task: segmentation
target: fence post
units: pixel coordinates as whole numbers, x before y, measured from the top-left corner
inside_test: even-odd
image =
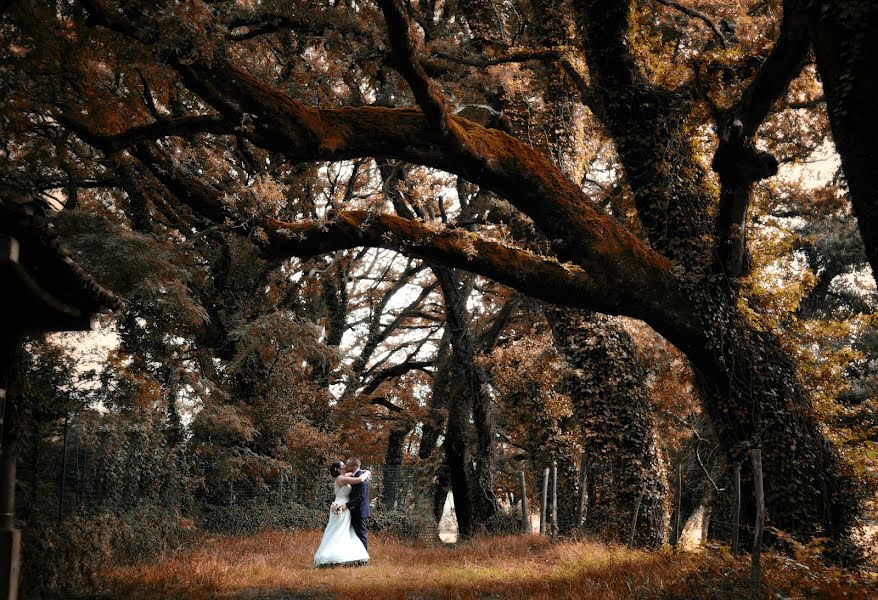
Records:
[[[76,430],[76,445],[75,449],[76,481],[76,509],[79,510],[82,502],[82,484],[81,479],[80,456],[80,433],[77,427]]]
[[[642,500],[645,493],[646,485],[646,481],[642,486],[635,505],[628,544],[629,548],[633,548],[636,530],[637,521]]]
[[[552,467],[552,484],[553,488],[552,495],[552,508],[551,519],[552,537],[558,536],[557,505],[557,462],[553,460]]]
[[[674,549],[678,546],[681,534],[681,507],[682,485],[682,464],[678,462],[677,469],[677,479],[676,502],[676,513],[674,535]]]
[[[525,473],[522,469],[519,473],[521,496],[522,524],[522,529],[523,533],[530,533],[530,526],[528,508],[527,504],[526,485]]]
[[[741,464],[735,464],[734,469],[734,480],[735,492],[733,514],[732,545],[732,554],[738,554],[739,550],[739,532],[740,520],[741,498]]]
[[[575,518],[575,526],[578,527],[582,526],[585,506],[585,493],[587,481],[587,457],[586,453],[583,453],[581,461],[580,476]]]
[[[66,412],[64,425],[63,436],[62,467],[59,491],[59,509],[58,520],[60,524],[63,517],[64,507],[64,496],[66,481],[67,469],[67,465],[66,461],[67,457],[68,439],[69,412]]]
[[[547,503],[548,487],[550,470],[547,466],[543,472],[542,490],[541,499],[540,528],[540,534],[546,534]]]
[[[755,447],[751,452],[756,500],[756,519],[754,535],[751,569],[751,584],[756,597],[760,597],[761,579],[761,567],[760,563],[764,518],[764,497],[761,449]]]

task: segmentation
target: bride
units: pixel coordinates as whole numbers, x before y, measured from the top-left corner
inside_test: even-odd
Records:
[[[330,508],[329,519],[319,547],[314,556],[314,566],[342,565],[369,561],[369,555],[365,547],[354,531],[351,521],[351,515],[346,506],[351,493],[351,484],[360,483],[369,478],[371,471],[364,471],[362,475],[355,477],[343,472],[345,465],[342,461],[337,461],[330,466],[330,473],[334,479],[335,498]]]

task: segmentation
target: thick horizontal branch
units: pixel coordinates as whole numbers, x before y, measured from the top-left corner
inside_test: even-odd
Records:
[[[241,110],[253,115],[250,139],[256,146],[283,153],[293,162],[348,160],[363,157],[388,157],[445,170],[493,190],[532,218],[551,241],[561,261],[572,260],[602,280],[607,288],[624,288],[632,294],[645,287],[651,296],[668,287],[671,263],[648,248],[642,241],[608,217],[597,212],[580,188],[564,176],[548,158],[522,142],[498,130],[487,128],[456,115],[449,117],[467,135],[471,150],[479,153],[480,159],[474,160],[470,153],[461,154],[449,148],[419,110],[370,107],[314,109],[277,91],[227,63],[218,60],[209,68],[197,65],[177,65],[187,85],[211,102],[224,103],[226,98],[235,98]]]
[[[255,235],[266,254],[275,258],[306,257],[357,247],[377,247],[389,249],[436,264],[462,269],[487,277],[532,297],[563,305],[585,306],[610,314],[626,314],[639,318],[656,320],[660,315],[654,311],[661,295],[654,292],[631,296],[631,290],[614,282],[596,280],[581,267],[571,263],[563,263],[481,237],[469,231],[386,214],[376,214],[364,211],[343,211],[329,214],[326,219],[294,222],[284,222],[268,218],[248,221],[240,226],[240,232]],[[239,222],[223,203],[221,192],[188,172],[155,146],[144,144],[134,149],[132,154],[147,165],[157,179],[180,200],[198,213],[218,223]],[[668,272],[665,281],[672,279]]]
[[[450,267],[459,268],[485,276],[521,291],[529,296],[561,304],[601,304],[604,312],[615,312],[607,302],[612,296],[612,291],[603,289],[580,267],[569,263],[561,264],[554,260],[484,238],[466,230],[438,228],[426,223],[387,214],[375,214],[364,211],[345,211],[332,214],[329,220],[286,223],[271,220],[266,223],[269,242],[264,249],[275,257],[293,256],[308,257],[333,251],[363,246],[380,247],[395,250],[407,255]]]
[[[251,126],[242,135],[262,149],[280,152],[291,162],[336,161],[366,157],[393,158],[450,172],[498,194],[530,217],[550,242],[559,261],[574,263],[575,276],[560,265],[486,240],[474,240],[475,256],[459,244],[445,245],[441,234],[432,245],[403,244],[406,220],[393,223],[389,242],[383,235],[388,229],[356,227],[347,220],[335,220],[327,232],[315,225],[287,225],[287,233],[299,233],[305,237],[285,240],[287,252],[311,254],[342,247],[372,244],[397,249],[407,254],[480,273],[534,296],[566,304],[591,302],[592,309],[644,319],[658,330],[687,329],[687,299],[672,272],[673,263],[649,248],[642,240],[604,214],[597,212],[578,184],[566,178],[545,154],[498,130],[487,128],[457,115],[445,115],[454,128],[466,135],[466,149],[451,146],[421,110],[372,107],[317,109],[281,92],[233,64],[227,54],[217,53],[185,62],[172,54],[166,60],[179,74],[182,82],[235,124],[248,114]],[[103,11],[91,1],[89,10],[97,13],[96,21],[137,40],[142,29]],[[509,271],[497,261],[501,256],[510,260],[517,268]],[[333,239],[321,243],[320,235]],[[549,283],[543,290],[538,282]]]
[[[221,115],[196,115],[158,121],[147,125],[133,127],[117,134],[103,135],[95,133],[86,125],[79,120],[67,115],[58,116],[58,121],[77,133],[84,141],[109,153],[117,152],[144,141],[154,140],[167,137],[185,137],[200,133],[226,134],[234,132],[235,125]]]

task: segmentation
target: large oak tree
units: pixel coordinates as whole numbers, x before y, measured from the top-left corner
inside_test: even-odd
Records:
[[[846,114],[857,114],[854,92],[837,94],[833,61],[844,53],[818,34],[833,22],[816,20],[804,2],[759,3],[773,42],[746,48],[744,60],[716,49],[736,44],[735,36],[694,11],[709,26],[713,49],[685,51],[695,66],[668,74],[654,64],[657,53],[644,47],[663,3],[608,0],[560,1],[549,8],[567,15],[562,47],[525,34],[526,18],[519,18],[519,33],[504,31],[511,19],[472,16],[491,12],[487,2],[406,5],[387,0],[371,5],[298,2],[249,8],[230,3],[137,3],[78,0],[70,9],[37,8],[52,25],[53,41],[27,21],[15,35],[33,65],[52,58],[91,76],[83,82],[69,75],[37,102],[47,122],[102,152],[77,147],[77,165],[95,182],[109,161],[128,156],[147,168],[179,201],[203,216],[257,240],[266,258],[309,256],[366,245],[387,248],[439,265],[471,271],[551,303],[641,319],[679,348],[692,362],[705,406],[730,463],[741,463],[748,480],[747,449],[762,446],[770,524],[803,540],[823,530],[842,552],[859,506],[846,469],[821,432],[795,366],[773,332],[757,327],[739,310],[740,278],[748,273],[747,212],[754,184],[777,173],[777,158],[758,147],[760,130],[805,65],[815,32],[817,57],[831,105],[847,104],[850,113],[836,111],[832,124],[851,182],[851,191],[863,231],[869,232],[868,193],[853,184],[862,153],[845,149]],[[188,165],[173,154],[216,138],[259,149],[290,165],[371,157],[393,159],[452,173],[509,202],[549,244],[537,252],[532,239],[516,241],[376,210],[334,209],[316,220],[267,211],[242,212],[225,196],[221,185],[198,176],[217,165]],[[438,83],[462,79],[461,64],[480,69],[532,61],[557,65],[551,85],[574,90],[594,122],[593,133],[610,141],[633,215],[628,224],[609,215],[543,151],[516,128],[466,117]],[[372,90],[343,73],[326,76],[325,62],[344,35],[360,44],[362,63],[374,66],[373,80],[388,78],[388,64],[405,80],[414,104],[400,94],[381,97],[383,106],[369,105]],[[320,67],[327,86],[348,85],[351,101],[324,106],[304,72]],[[472,55],[425,51],[442,32]],[[523,10],[539,13],[544,3],[522,3]],[[132,90],[132,72],[139,72],[142,89]],[[267,48],[253,45],[266,36],[277,40]],[[754,513],[753,501],[745,496],[746,519]],[[864,79],[857,68],[851,67],[851,83]],[[59,165],[77,171],[59,151]],[[276,68],[264,68],[265,57],[274,57]],[[559,137],[566,143],[580,143],[574,135]],[[483,105],[495,112],[493,97]]]

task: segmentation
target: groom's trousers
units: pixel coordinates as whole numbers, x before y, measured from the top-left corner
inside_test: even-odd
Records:
[[[365,548],[368,550],[368,546],[366,530],[365,519],[359,510],[351,510],[351,516],[352,526],[357,536],[362,542]]]

